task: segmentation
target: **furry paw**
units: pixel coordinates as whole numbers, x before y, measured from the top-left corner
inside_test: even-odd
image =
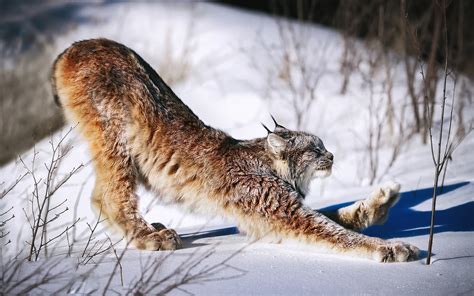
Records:
[[[401,185],[396,182],[393,181],[386,183],[380,187],[381,192],[382,191],[386,201],[389,202],[390,200],[392,206],[398,201]]]
[[[376,190],[372,193],[368,200],[372,201],[374,204],[383,205],[390,204],[388,205],[392,206],[398,201],[400,189],[401,188],[400,184],[392,181],[385,184],[381,186]]]
[[[182,246],[182,242],[178,234],[174,230],[165,228],[158,231],[149,234],[143,237],[134,239],[135,243],[138,249],[151,250],[176,250]]]
[[[364,205],[367,213],[367,217],[371,220],[369,225],[378,224],[383,224],[387,220],[388,216],[388,212],[391,207],[396,204],[399,199],[400,193],[400,184],[394,182],[390,182],[385,184],[372,193],[368,199],[364,201]]]
[[[393,262],[405,262],[412,261],[417,259],[420,252],[418,248],[414,246],[407,243],[401,242],[390,242],[390,243],[379,246],[376,250],[374,257],[375,260],[379,262],[386,262],[384,263]]]
[[[182,247],[182,241],[181,239],[175,230],[171,229],[163,229],[158,232],[158,233],[161,237],[162,238],[161,245],[159,250],[175,250]]]

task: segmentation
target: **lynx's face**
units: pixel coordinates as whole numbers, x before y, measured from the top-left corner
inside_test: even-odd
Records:
[[[280,176],[296,186],[302,194],[306,194],[308,190],[310,181],[318,177],[325,177],[330,176],[334,159],[333,154],[327,151],[321,139],[308,133],[291,131],[278,125],[274,132],[269,133],[267,137],[267,151],[272,154],[274,161],[274,167]]]

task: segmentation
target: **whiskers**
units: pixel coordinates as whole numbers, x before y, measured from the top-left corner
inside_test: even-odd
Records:
[[[339,184],[346,186],[350,186],[354,184],[351,184],[346,180],[344,179],[347,179],[347,171],[345,174],[344,172],[340,165],[336,163],[334,163],[332,167],[332,173],[330,177],[332,180]]]

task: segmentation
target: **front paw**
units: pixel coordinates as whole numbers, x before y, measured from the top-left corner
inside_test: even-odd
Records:
[[[375,252],[374,259],[379,262],[386,262],[384,263],[393,262],[404,262],[413,261],[418,259],[419,252],[420,252],[418,248],[414,246],[407,243],[401,242],[391,242],[386,244],[378,246]]]

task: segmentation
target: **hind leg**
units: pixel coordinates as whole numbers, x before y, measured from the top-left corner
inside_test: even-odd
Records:
[[[382,224],[387,220],[389,209],[398,201],[399,197],[400,185],[394,182],[390,182],[382,186],[376,190],[365,200],[358,201],[351,205],[337,210],[333,212],[321,212],[332,220],[345,227],[356,231],[360,231],[372,225]]]
[[[68,49],[55,63],[53,78],[55,86],[55,91],[70,121],[78,124],[78,128],[88,143],[93,160],[96,174],[96,182],[92,198],[93,206],[107,222],[125,234],[130,241],[140,249],[155,250],[166,250],[178,248],[182,243],[175,231],[167,229],[156,230],[153,226],[146,222],[138,210],[138,202],[136,193],[137,176],[127,145],[127,132],[126,125],[131,119],[131,112],[126,93],[132,93],[129,86],[124,85],[123,75],[115,75],[116,71],[103,71],[91,60],[76,47]],[[97,60],[102,60],[104,56]]]
[[[150,224],[145,221],[138,208],[138,198],[135,192],[137,185],[138,177],[131,158],[127,152],[125,145],[120,142],[120,135],[115,131],[121,129],[111,127],[106,133],[102,131],[99,124],[93,125],[90,120],[87,124],[81,125],[84,134],[89,141],[90,149],[92,153],[96,176],[96,181],[92,196],[92,207],[102,220],[112,228],[117,229],[125,235],[129,241],[139,249],[152,250],[173,250],[179,248],[182,243],[177,233],[170,229],[156,229]]]
[[[138,199],[135,193],[136,185],[136,181],[131,169],[125,167],[126,161],[117,161],[118,163],[102,166],[98,169],[96,167],[97,177],[92,199],[93,205],[100,214],[106,220],[108,224],[118,229],[126,235],[138,249],[153,250],[173,250],[181,247],[181,240],[174,230],[163,228],[158,230],[144,220],[138,209]]]

